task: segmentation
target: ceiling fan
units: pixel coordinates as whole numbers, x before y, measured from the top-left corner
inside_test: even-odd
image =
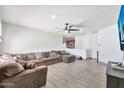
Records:
[[[69,23],[65,23],[65,25],[64,29],[60,28],[58,29],[62,29],[60,30],[70,33],[74,31],[80,31],[79,27],[80,28],[83,27],[87,27],[87,26],[80,24],[82,23],[75,25]],[[75,29],[75,27],[76,27],[76,28]]]
[[[68,23],[65,23],[65,25],[64,29],[62,28],[58,28],[61,29],[63,31],[70,33],[72,32],[70,31],[79,31],[79,29],[73,28],[75,26]]]

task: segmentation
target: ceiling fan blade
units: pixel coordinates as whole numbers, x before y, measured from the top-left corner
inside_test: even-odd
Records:
[[[70,29],[75,25],[70,25],[69,28]]]
[[[69,31],[81,31],[78,29],[69,29]]]
[[[66,26],[64,30],[68,30],[68,26]]]
[[[90,25],[83,25],[79,24],[81,25],[74,25],[74,27],[81,27],[79,28],[84,27],[90,27]]]

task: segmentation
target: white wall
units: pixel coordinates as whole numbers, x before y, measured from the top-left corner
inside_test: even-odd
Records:
[[[115,25],[113,25],[104,29],[100,30],[99,31],[99,45],[100,43],[99,50],[99,60],[106,63],[109,61],[118,61],[116,62],[121,61],[122,61],[122,52],[120,50],[119,36],[118,31],[118,27],[116,23]]]
[[[90,33],[92,34],[88,34],[88,38],[90,47],[90,57],[93,58],[97,58],[97,54],[98,46],[98,33]]]
[[[71,51],[69,52],[76,54],[78,56],[80,56],[84,59],[88,58],[87,57],[87,49],[89,49],[89,43],[88,39],[86,35],[79,35],[81,36],[76,36],[75,39],[75,49],[71,49],[67,51]]]
[[[94,49],[97,50],[98,48],[98,33],[90,33],[92,34],[88,34],[89,46],[90,44],[90,49]]]
[[[77,52],[80,48],[80,50],[83,49],[81,50],[83,51],[79,51],[81,55],[81,52],[83,56],[83,54],[86,54],[86,58],[87,57],[97,58],[98,42],[98,33],[89,33],[85,35],[77,36],[75,38],[75,46],[77,50],[78,48]],[[85,49],[85,52],[88,52],[86,53],[82,53],[84,51]]]
[[[78,49],[89,49],[89,43],[87,35],[79,35],[81,36],[76,36],[75,39],[75,48]]]
[[[98,49],[98,33],[89,33],[85,35],[76,36],[75,38],[75,42],[76,48],[77,48],[81,49],[79,48],[87,49]]]
[[[90,55],[93,58],[97,58],[97,50],[99,50],[99,61],[106,63],[109,61],[122,62],[122,51],[120,49],[119,36],[118,31],[118,27],[116,23],[115,25],[113,25],[109,27],[99,30],[98,33],[92,34],[88,34],[81,36],[77,36],[76,39],[76,48],[79,49],[88,49],[88,50],[90,49],[91,50]],[[100,47],[99,45],[100,43]]]
[[[45,51],[53,49],[63,49],[63,37],[59,35],[49,33],[45,32],[32,29],[23,27],[21,26],[16,25],[7,23],[3,23],[2,21],[2,27],[3,41],[2,52],[17,53],[28,52],[41,51]]]

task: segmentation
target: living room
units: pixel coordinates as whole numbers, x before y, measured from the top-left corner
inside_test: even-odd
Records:
[[[106,74],[107,64],[109,61],[116,62],[122,62],[123,58],[123,53],[120,49],[119,33],[118,28],[118,21],[121,8],[121,5],[102,5],[98,6],[94,5],[62,5],[64,6],[58,5],[44,5],[46,6],[40,5],[10,5],[12,6],[6,5],[0,5],[0,15],[1,19],[0,24],[1,31],[0,38],[1,36],[0,49],[1,58],[0,69],[2,71],[3,76],[0,77],[0,87],[17,87],[26,88],[28,87],[57,88],[102,88],[111,87],[107,82]],[[19,72],[16,72],[18,68],[19,66]],[[18,63],[17,67],[14,62]],[[25,82],[20,82],[22,80]],[[123,85],[120,87],[124,87]]]

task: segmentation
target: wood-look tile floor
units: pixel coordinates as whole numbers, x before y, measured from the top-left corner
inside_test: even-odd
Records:
[[[81,61],[77,60],[75,62],[69,63],[65,63],[63,62],[55,64],[48,66],[47,82],[45,87],[48,88],[102,88],[106,87],[106,74],[105,76],[106,68],[106,64],[101,63],[97,63],[95,59],[87,59],[89,60],[85,60]]]

